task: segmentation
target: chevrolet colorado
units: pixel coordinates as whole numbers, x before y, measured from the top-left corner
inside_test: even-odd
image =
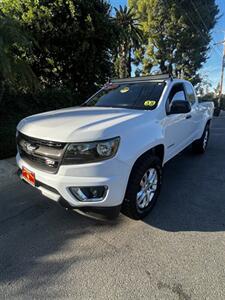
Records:
[[[204,153],[209,139],[210,124],[213,114],[214,104],[209,102],[202,104],[198,102],[192,85],[188,81],[176,79],[166,75],[153,76],[114,80],[104,85],[103,88],[80,106],[42,113],[25,118],[17,125],[17,144],[18,148],[17,161],[20,172],[20,177],[40,190],[42,194],[60,203],[64,206],[73,208],[90,207],[112,208],[117,209],[121,207],[124,213],[135,219],[140,219],[147,215],[153,207],[159,195],[161,183],[163,165],[190,144],[196,153]]]

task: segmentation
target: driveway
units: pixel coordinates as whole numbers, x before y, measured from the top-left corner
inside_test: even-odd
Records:
[[[7,299],[163,299],[177,299],[181,300],[198,299],[225,299],[225,113],[218,118],[214,119],[209,147],[206,154],[202,156],[193,155],[188,149],[165,166],[163,188],[158,202],[151,215],[143,221],[133,221],[122,215],[115,221],[96,220],[73,211],[66,211],[55,203],[43,197],[37,190],[19,181],[15,174],[14,160],[0,161],[0,299]]]

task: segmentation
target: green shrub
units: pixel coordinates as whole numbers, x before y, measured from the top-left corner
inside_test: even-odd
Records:
[[[69,89],[63,88],[54,88],[50,89],[45,89],[40,91],[34,95],[27,93],[17,93],[11,90],[7,90],[1,103],[0,110],[0,140],[1,144],[0,149],[0,159],[6,158],[12,156],[16,154],[16,146],[15,139],[16,127],[19,121],[23,118],[30,115],[46,111],[58,109],[66,107],[76,106],[81,102],[79,96],[73,93]]]
[[[20,119],[20,118],[18,115],[16,118],[16,116],[9,118],[10,117],[5,118],[1,116],[0,125],[0,159],[2,159],[13,156],[16,154],[16,147],[15,138],[16,130],[16,126]]]

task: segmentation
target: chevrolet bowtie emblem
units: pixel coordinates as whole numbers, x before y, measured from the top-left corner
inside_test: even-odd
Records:
[[[32,152],[38,148],[38,146],[32,144],[27,142],[24,142],[24,146],[28,152]]]

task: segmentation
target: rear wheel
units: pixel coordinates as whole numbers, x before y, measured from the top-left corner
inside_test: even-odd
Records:
[[[202,136],[201,138],[197,140],[192,143],[192,148],[195,153],[203,154],[206,150],[208,144],[210,131],[209,124],[207,124],[204,131]]]
[[[127,188],[126,195],[122,206],[122,210],[125,214],[134,219],[140,219],[145,217],[151,210],[155,204],[157,200],[160,191],[162,174],[162,169],[161,162],[159,158],[155,156],[150,156],[152,157],[145,158],[138,162],[134,167],[131,173]]]
[[[214,110],[214,116],[218,117],[220,115],[221,109],[218,107],[217,106]]]

